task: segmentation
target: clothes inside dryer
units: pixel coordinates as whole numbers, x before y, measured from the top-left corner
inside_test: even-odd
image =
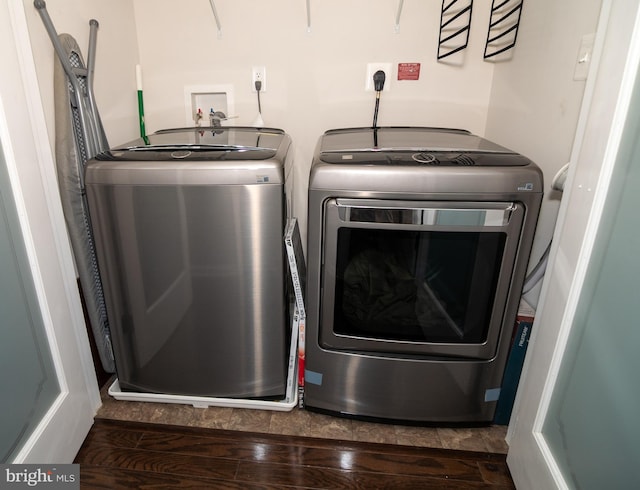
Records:
[[[494,301],[497,280],[505,243],[505,233],[477,232],[436,232],[393,230],[350,229],[340,228],[338,235],[337,287],[334,320],[334,331],[339,334],[415,342],[468,342],[479,343],[486,340],[488,321]],[[474,274],[482,275],[483,280],[474,280]],[[476,268],[476,259],[483,265]]]

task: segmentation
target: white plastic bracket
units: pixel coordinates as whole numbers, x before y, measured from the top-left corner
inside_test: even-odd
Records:
[[[215,4],[214,0],[210,0],[210,4],[212,9],[216,24],[217,28],[217,36],[219,40],[222,36],[222,30],[221,25]]]
[[[400,20],[403,8],[404,2],[404,0],[399,0],[399,2],[395,20],[395,33],[399,33],[400,29]]]

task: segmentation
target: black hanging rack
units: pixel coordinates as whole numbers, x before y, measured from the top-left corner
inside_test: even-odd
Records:
[[[466,48],[468,44],[472,12],[473,0],[443,0],[442,5],[437,59],[439,60],[452,55]]]
[[[511,49],[515,46],[519,27],[523,3],[523,0],[492,0],[491,16],[484,53],[484,59],[488,59],[494,57]]]

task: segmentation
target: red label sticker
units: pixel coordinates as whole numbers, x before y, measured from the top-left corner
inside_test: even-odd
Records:
[[[420,72],[420,63],[398,63],[398,80],[418,80]]]

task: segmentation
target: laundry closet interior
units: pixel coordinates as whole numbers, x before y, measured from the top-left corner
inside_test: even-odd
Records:
[[[110,332],[106,348],[98,329],[86,329],[95,342],[94,363],[100,379],[104,404],[98,416],[203,426],[221,416],[226,428],[287,432],[316,424],[315,436],[357,439],[362,423],[393,427],[383,442],[428,446],[414,437],[474,441],[470,449],[506,453],[504,438],[513,399],[499,421],[496,417],[522,300],[529,306],[527,318],[534,316],[542,281],[522,295],[527,279],[548,252],[562,195],[556,179],[570,157],[588,72],[587,59],[598,19],[600,2],[507,1],[465,0],[437,2],[381,0],[233,1],[119,0],[115,2],[47,0],[46,9],[58,33],[71,33],[93,64],[92,89],[108,146],[88,156],[81,173]],[[37,7],[25,0],[24,6],[51,147],[61,134],[54,84],[57,58]],[[89,19],[97,19],[99,27],[89,30]]]

